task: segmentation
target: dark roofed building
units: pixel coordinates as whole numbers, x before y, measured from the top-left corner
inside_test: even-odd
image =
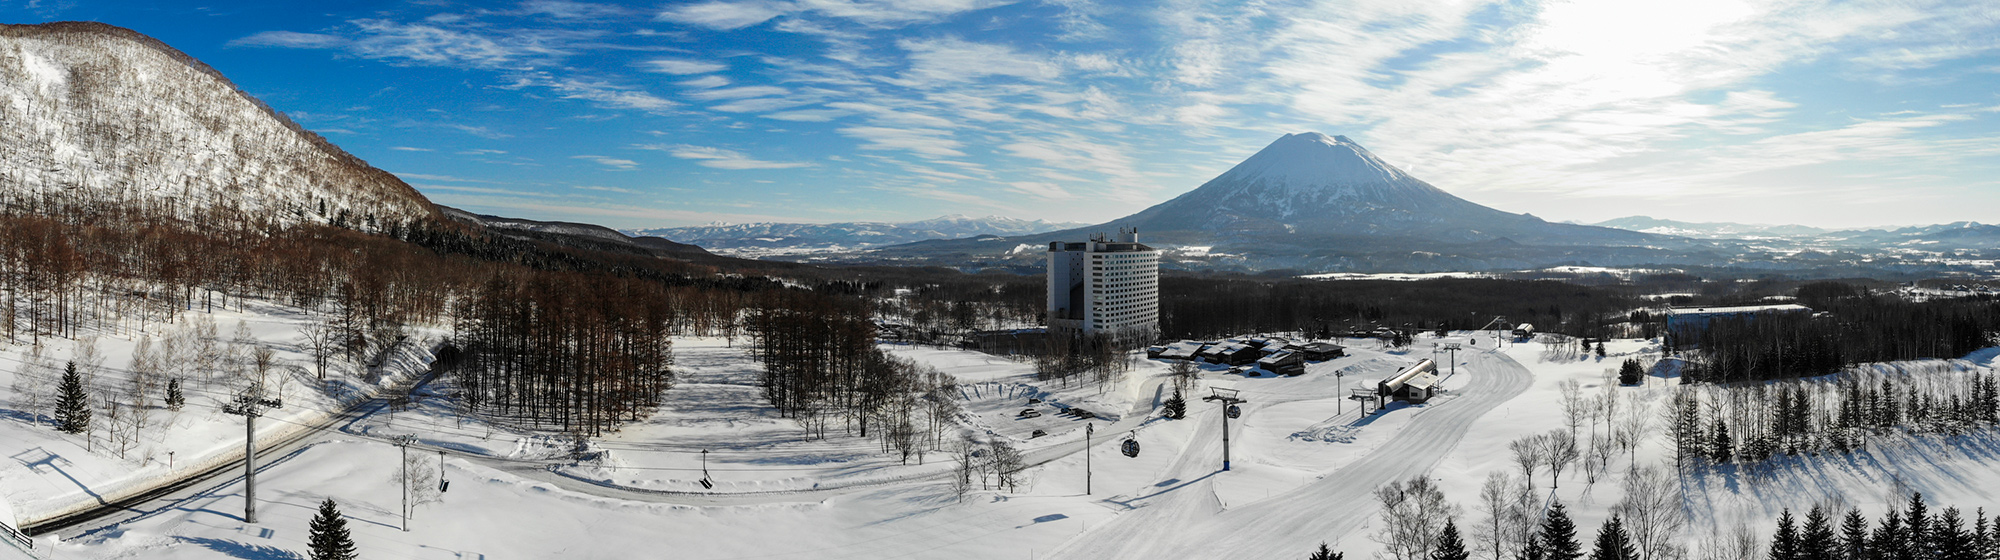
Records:
[[[1305,373],[1305,360],[1302,354],[1288,350],[1280,350],[1257,360],[1258,368],[1277,374],[1295,376]]]
[[[1344,347],[1339,345],[1326,342],[1313,342],[1301,344],[1292,344],[1287,346],[1287,350],[1292,350],[1302,355],[1304,360],[1315,361],[1323,361],[1338,357],[1345,356]]]

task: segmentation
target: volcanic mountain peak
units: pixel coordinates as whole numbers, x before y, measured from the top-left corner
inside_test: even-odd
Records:
[[[1210,183],[1264,181],[1289,185],[1295,188],[1304,188],[1400,182],[1413,180],[1410,176],[1383,161],[1358,144],[1344,136],[1329,136],[1316,132],[1286,134]]]

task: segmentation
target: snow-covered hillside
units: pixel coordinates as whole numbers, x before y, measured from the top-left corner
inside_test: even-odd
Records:
[[[429,202],[400,180],[343,151],[242,92],[213,69],[153,39],[125,29],[94,23],[64,23],[0,26],[0,124],[0,193],[11,206],[33,205],[40,212],[106,212],[135,207],[190,219],[222,218],[230,223],[340,222],[363,230],[388,221],[435,216]]]
[[[271,352],[264,381],[267,396],[281,400],[285,406],[270,411],[258,427],[259,440],[276,440],[307,429],[385,386],[410,379],[426,371],[437,333],[422,330],[385,355],[380,368],[353,367],[335,359],[328,380],[320,381],[313,369],[314,359],[303,345],[302,327],[318,319],[269,302],[246,300],[218,309],[183,313],[176,322],[89,329],[78,339],[47,337],[0,342],[0,395],[8,414],[0,423],[0,445],[15,460],[0,463],[0,496],[14,516],[0,520],[10,526],[36,523],[113,501],[195,472],[241,459],[244,419],[221,411],[258,371],[252,361],[259,348]],[[53,417],[56,391],[66,365],[76,363],[94,408],[91,429],[78,435],[59,432]],[[166,403],[166,378],[180,379],[185,402],[177,411]]]

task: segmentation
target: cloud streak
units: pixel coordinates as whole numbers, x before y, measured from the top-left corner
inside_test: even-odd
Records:
[[[706,146],[686,145],[645,144],[633,147],[639,149],[661,151],[680,159],[692,160],[698,165],[711,168],[733,170],[786,169],[808,167],[813,164],[806,162],[788,162],[760,160],[736,151]]]

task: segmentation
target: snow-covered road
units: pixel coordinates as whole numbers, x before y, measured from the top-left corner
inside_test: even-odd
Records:
[[[1211,406],[1196,418],[1201,425],[1188,448],[1153,491],[1128,498],[1115,498],[1105,503],[1124,510],[1114,521],[1083,534],[1060,550],[1053,557],[1101,560],[1170,558],[1274,558],[1305,555],[1319,541],[1335,541],[1362,526],[1379,508],[1371,493],[1384,483],[1430,471],[1483,415],[1528,389],[1531,379],[1529,370],[1505,355],[1490,351],[1466,354],[1467,366],[1447,383],[1456,397],[1433,406],[1392,412],[1417,414],[1400,432],[1369,455],[1304,486],[1243,504],[1227,504],[1215,484],[1240,472],[1220,472],[1220,425]]]

